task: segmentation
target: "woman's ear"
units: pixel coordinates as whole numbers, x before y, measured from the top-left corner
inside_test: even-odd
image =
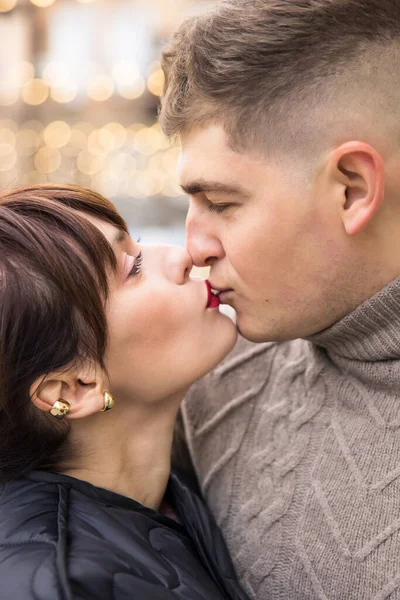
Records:
[[[330,158],[330,169],[335,181],[342,185],[343,192],[341,200],[341,216],[347,235],[357,235],[368,225],[378,210],[384,198],[384,187],[385,181],[383,160],[378,152],[371,146],[363,142],[353,141],[341,145],[333,152]]]
[[[78,368],[74,368],[64,371],[53,372],[46,376],[38,379],[31,387],[31,399],[37,408],[48,413],[57,401],[61,401],[68,402],[70,407],[65,417],[67,419],[76,419],[88,417],[100,411],[104,406],[104,393],[107,389],[106,378],[99,366],[84,364]]]

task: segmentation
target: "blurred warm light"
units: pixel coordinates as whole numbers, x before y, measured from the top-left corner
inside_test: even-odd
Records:
[[[130,176],[126,179],[123,182],[121,186],[121,193],[126,195],[130,197],[135,197],[137,194],[136,175],[135,171],[132,175],[131,173]]]
[[[50,94],[52,99],[56,102],[61,104],[68,103],[72,101],[76,98],[77,94],[77,88],[76,84],[72,82],[70,82],[60,85],[56,85],[52,86]]]
[[[87,4],[95,2],[97,0],[78,0],[78,2],[85,4]]]
[[[43,79],[47,82],[49,86],[62,86],[66,84],[70,81],[71,75],[68,65],[64,62],[60,61],[52,61],[47,64],[43,70]]]
[[[113,149],[118,149],[122,147],[125,143],[127,138],[127,132],[125,127],[119,123],[115,122],[111,122],[106,124],[103,129],[107,130],[112,134],[113,138],[113,146],[112,144]]]
[[[38,7],[47,7],[51,5],[56,1],[54,0],[30,0],[32,4]]]
[[[70,138],[68,144],[62,147],[61,150],[62,154],[69,157],[76,157],[86,145],[87,141],[87,137],[85,133],[79,129],[73,128],[71,131]]]
[[[19,88],[15,86],[10,86],[4,83],[0,83],[0,105],[5,106],[10,106],[14,104],[18,101],[19,95]]]
[[[133,100],[139,98],[144,92],[146,88],[146,83],[144,78],[140,77],[132,83],[123,83],[118,84],[118,92],[122,97],[126,99]]]
[[[87,94],[89,98],[95,101],[100,102],[108,100],[112,96],[114,92],[114,83],[113,79],[109,76],[101,74],[93,76],[89,82],[87,90]]]
[[[11,10],[16,6],[17,2],[17,0],[0,0],[0,13],[2,13],[7,12]]]
[[[66,122],[62,121],[54,121],[48,125],[45,129],[43,133],[43,137],[44,141],[49,147],[54,148],[60,148],[64,146],[68,143],[71,136],[71,128]]]
[[[17,161],[17,154],[14,147],[10,144],[4,144],[0,143],[0,171],[8,171],[14,167]]]
[[[158,60],[154,60],[156,61],[151,62],[148,67],[148,73],[150,74],[160,69],[161,67],[161,62]]]
[[[18,156],[22,157],[26,156],[30,156],[35,153],[38,147],[39,143],[39,135],[35,130],[31,129],[23,129],[18,132],[16,136],[16,144]]]
[[[0,143],[0,171],[7,171],[13,168],[17,161],[17,154],[14,146],[8,143]]]
[[[17,68],[17,76],[21,86],[26,84],[33,79],[35,74],[35,70],[34,66],[31,62],[27,61],[22,61]]]
[[[148,170],[137,172],[136,176],[133,178],[136,186],[137,191],[139,196],[154,196],[159,194],[162,190],[163,182],[156,174]]]
[[[61,163],[61,157],[60,153],[58,149],[52,148],[45,146],[40,149],[36,154],[34,159],[34,163],[36,168],[38,172],[46,174],[52,173],[58,169]]]
[[[22,98],[24,101],[26,103],[33,106],[39,105],[46,101],[48,97],[49,93],[49,89],[47,83],[42,80],[38,78],[34,78],[25,85],[22,89]]]
[[[156,96],[162,96],[164,90],[165,80],[164,71],[160,68],[149,75],[147,83],[148,88],[151,93]]]
[[[151,128],[145,128],[138,131],[135,136],[134,141],[134,147],[136,151],[142,154],[149,156],[160,150],[163,142],[160,132],[155,129]]]
[[[106,171],[102,171],[98,173],[93,175],[90,186],[91,187],[105,196],[105,197],[110,198],[114,196],[119,192],[120,188],[120,181],[112,174]]]
[[[48,179],[47,180],[47,176],[43,173],[39,172],[35,170],[32,170],[27,173],[24,178],[23,182],[26,184],[39,184],[46,183]]]
[[[11,146],[15,146],[16,142],[16,136],[14,132],[10,129],[6,128],[1,128],[0,131],[0,144],[7,144]]]
[[[160,150],[167,150],[171,148],[171,141],[163,132],[159,123],[157,123],[152,126],[152,129],[156,131],[159,134],[160,138]]]
[[[17,167],[14,167],[10,169],[9,170],[0,172],[0,185],[4,187],[17,185],[17,183],[19,180]]]
[[[131,134],[136,135],[136,133],[142,129],[146,128],[146,125],[142,123],[133,123],[127,128],[127,132],[129,136]]]
[[[21,129],[31,129],[39,133],[43,130],[43,123],[38,120],[29,120],[21,124]]]
[[[167,152],[163,154],[162,159],[162,166],[167,172],[171,173],[175,173],[180,153],[180,148],[173,147]]]
[[[173,198],[175,197],[182,196],[183,192],[179,185],[177,179],[176,181],[174,177],[169,178],[171,179],[166,179],[162,187],[162,192],[165,196]]]
[[[83,149],[78,156],[77,161],[77,166],[79,171],[87,175],[93,175],[97,173],[103,169],[104,165],[104,160],[103,156],[97,156]]]
[[[104,127],[99,129],[95,130],[89,135],[87,144],[88,150],[91,154],[98,156],[102,155],[107,154],[112,151],[113,147],[114,140],[113,135],[109,130]]]
[[[136,81],[141,78],[140,74],[139,69],[136,63],[127,61],[123,61],[115,64],[112,70],[112,75],[115,81],[119,84],[124,85],[124,84],[129,85],[135,84]]]
[[[86,122],[82,121],[80,122],[79,122],[74,125],[74,129],[78,130],[82,132],[87,136],[89,136],[95,129],[94,125],[91,125],[93,124]]]
[[[107,170],[110,175],[119,176],[123,178],[126,178],[136,172],[137,168],[137,162],[135,158],[129,154],[121,152],[116,155],[111,157],[107,165]]]
[[[9,129],[16,134],[18,131],[18,125],[14,120],[10,119],[2,119],[4,120],[0,120],[0,128],[7,129]]]

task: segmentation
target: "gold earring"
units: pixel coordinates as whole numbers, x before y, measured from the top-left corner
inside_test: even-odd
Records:
[[[62,420],[66,414],[67,414],[70,409],[70,405],[67,401],[61,400],[57,400],[54,404],[50,411],[50,414],[56,418]]]
[[[112,394],[107,391],[105,392],[104,393],[104,406],[100,411],[100,412],[104,412],[108,411],[112,409],[115,403],[114,396],[113,398]]]

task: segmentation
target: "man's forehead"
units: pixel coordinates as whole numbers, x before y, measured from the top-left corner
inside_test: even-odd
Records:
[[[219,125],[194,129],[181,137],[181,150],[177,167],[180,183],[185,192],[192,194],[204,192],[234,193],[238,191],[244,191],[240,185],[240,171],[244,157],[231,149],[227,142],[227,137],[223,129]]]
[[[223,128],[219,126],[213,125],[212,126],[198,127],[181,134],[181,150],[179,160],[179,169],[190,168],[194,162],[198,168],[205,167],[208,171],[213,165],[217,170],[219,165],[225,164],[228,162],[235,162],[241,160],[241,155],[235,152],[229,145],[227,136]]]

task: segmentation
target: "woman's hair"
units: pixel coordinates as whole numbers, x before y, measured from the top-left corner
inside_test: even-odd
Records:
[[[30,397],[30,390],[35,381],[54,371],[66,369],[83,360],[95,361],[102,369],[107,337],[105,306],[108,293],[108,276],[116,267],[116,258],[111,246],[103,234],[77,211],[93,215],[127,232],[126,224],[109,201],[92,191],[75,186],[47,184],[13,189],[0,193],[0,482],[15,479],[35,468],[50,469],[58,465],[69,429],[67,424],[36,408]]]

